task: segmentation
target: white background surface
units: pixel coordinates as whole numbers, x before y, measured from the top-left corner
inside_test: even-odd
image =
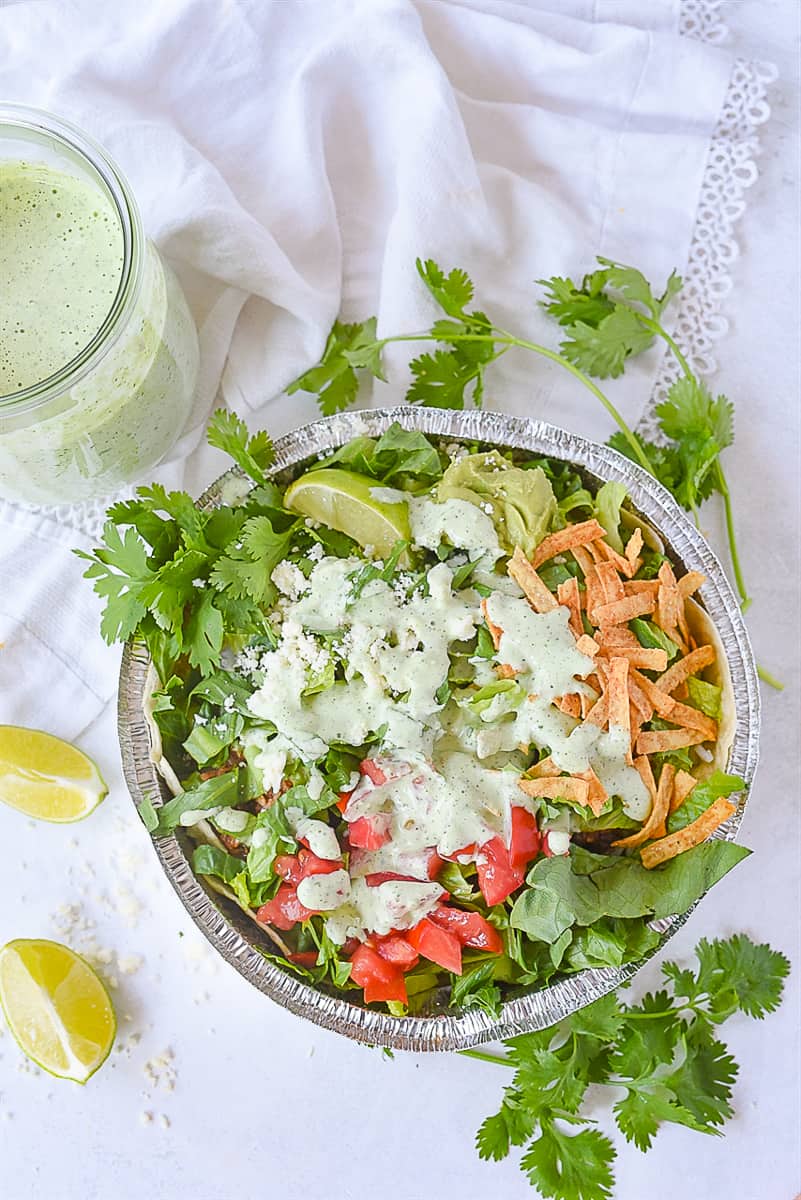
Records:
[[[509,1200],[534,1196],[513,1158],[500,1165],[480,1164],[471,1143],[479,1122],[498,1106],[504,1070],[452,1056],[397,1056],[393,1062],[290,1016],[265,999],[210,953],[160,876],[119,774],[113,714],[109,712],[85,741],[111,783],[111,795],[90,821],[72,831],[36,826],[6,810],[0,813],[4,851],[0,909],[0,943],[18,936],[63,936],[80,948],[142,957],[138,971],[125,975],[115,957],[104,969],[118,980],[115,998],[121,1022],[118,1052],[84,1090],[31,1071],[7,1035],[0,1038],[0,1195],[6,1200],[24,1197],[227,1200],[277,1194],[289,1200],[421,1200],[436,1195],[476,1200],[495,1193]],[[733,1019],[724,1035],[744,1069],[736,1090],[737,1116],[720,1140],[673,1129],[663,1131],[648,1156],[622,1145],[616,1171],[619,1200],[792,1200],[801,1187],[799,1144],[799,797],[798,534],[799,510],[797,0],[740,0],[727,6],[734,47],[744,55],[776,61],[782,76],[769,95],[774,115],[762,135],[761,178],[748,194],[748,208],[738,234],[743,256],[734,268],[735,291],[725,304],[732,330],[718,349],[721,367],[717,383],[737,404],[738,441],[728,456],[746,574],[756,598],[748,620],[759,658],[786,680],[784,696],[766,692],[762,764],[742,833],[756,853],[718,886],[670,946],[670,958],[689,954],[697,938],[742,930],[791,954],[797,965],[782,1010],[762,1024]],[[146,1063],[170,1048],[175,1090],[147,1077]],[[70,930],[58,907],[76,905]],[[642,982],[656,984],[658,970],[651,964]],[[723,544],[707,509],[713,545]]]

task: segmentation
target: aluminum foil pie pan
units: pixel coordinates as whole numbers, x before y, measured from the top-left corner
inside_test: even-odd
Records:
[[[405,406],[345,413],[305,425],[279,440],[271,476],[300,474],[305,465],[360,434],[380,436],[394,421],[446,441],[465,441],[544,454],[574,464],[591,484],[617,479],[626,485],[633,509],[661,535],[670,556],[682,570],[698,570],[707,577],[699,595],[720,636],[732,678],[735,726],[727,769],[743,777],[750,789],[758,761],[760,699],[755,661],[736,597],[714,552],[665,488],[641,468],[607,446],[600,445],[546,423],[488,411],[459,412]],[[208,888],[194,874],[190,865],[191,843],[185,831],[152,840],[161,865],[192,919],[223,958],[247,980],[283,1007],[324,1027],[361,1042],[409,1051],[452,1051],[545,1028],[621,985],[638,971],[642,963],[616,968],[589,969],[505,1002],[497,1019],[475,1009],[396,1018],[299,980],[262,956],[257,947],[271,948],[265,935],[231,902]],[[151,760],[149,733],[143,709],[143,696],[150,659],[144,643],[134,638],[125,646],[120,674],[118,724],[124,773],[135,804],[148,797],[157,805],[171,796]],[[217,480],[197,502],[202,508],[218,506],[235,492],[248,490],[244,478],[236,468]],[[653,922],[665,940],[671,937],[690,917],[690,913]],[[737,837],[745,805],[715,834],[732,841]]]

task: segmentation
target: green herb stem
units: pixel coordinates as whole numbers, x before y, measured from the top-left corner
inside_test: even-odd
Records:
[[[717,482],[724,501],[725,517],[731,558],[737,587],[741,600],[741,609],[744,614],[750,606],[752,601],[748,594],[740,564],[735,531],[730,491],[718,458],[715,464]],[[685,356],[673,337],[668,333],[660,323],[640,313],[636,314],[643,325],[665,341],[679,364],[685,376],[692,381],[696,380],[694,374]]]
[[[493,333],[483,334],[449,334],[446,341],[487,342],[504,345],[508,348],[515,346],[529,350],[555,362],[567,370],[589,390],[601,403],[625,437],[638,463],[650,474],[656,474],[640,442],[617,409],[591,378],[559,353],[539,344],[518,338],[507,331],[493,327]],[[391,343],[414,341],[427,341],[442,342],[442,338],[429,333],[391,336],[376,343],[379,348]]]
[[[751,605],[751,599],[748,595],[741,569],[737,547],[730,491],[720,463],[719,458],[715,464],[716,475],[719,489],[723,497],[726,523],[730,552],[737,588],[741,598],[741,608],[744,614]]]
[[[490,1053],[474,1049],[466,1049],[458,1052],[463,1056],[482,1061],[510,1067],[511,1065],[506,1057],[490,1054]]]
[[[784,684],[776,677],[759,664],[757,664],[757,672],[760,679],[766,684],[772,688],[780,692],[784,690]]]

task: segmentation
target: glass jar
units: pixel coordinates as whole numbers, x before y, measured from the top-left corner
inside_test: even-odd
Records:
[[[16,105],[0,105],[0,497],[33,504],[75,502],[106,495],[139,477],[155,465],[174,444],[191,409],[199,355],[196,330],[179,284],[144,233],[138,208],[125,179],[101,147],[69,123],[44,112]]]

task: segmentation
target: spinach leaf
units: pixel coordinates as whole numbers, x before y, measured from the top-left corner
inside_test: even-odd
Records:
[[[520,929],[533,939],[553,943],[572,925],[590,926],[602,918],[660,917],[683,913],[715,883],[750,852],[743,847],[716,840],[696,846],[657,868],[648,870],[636,858],[594,854],[578,847],[572,848],[570,856],[539,860],[527,876],[528,886],[515,903],[510,920],[513,927]]]

